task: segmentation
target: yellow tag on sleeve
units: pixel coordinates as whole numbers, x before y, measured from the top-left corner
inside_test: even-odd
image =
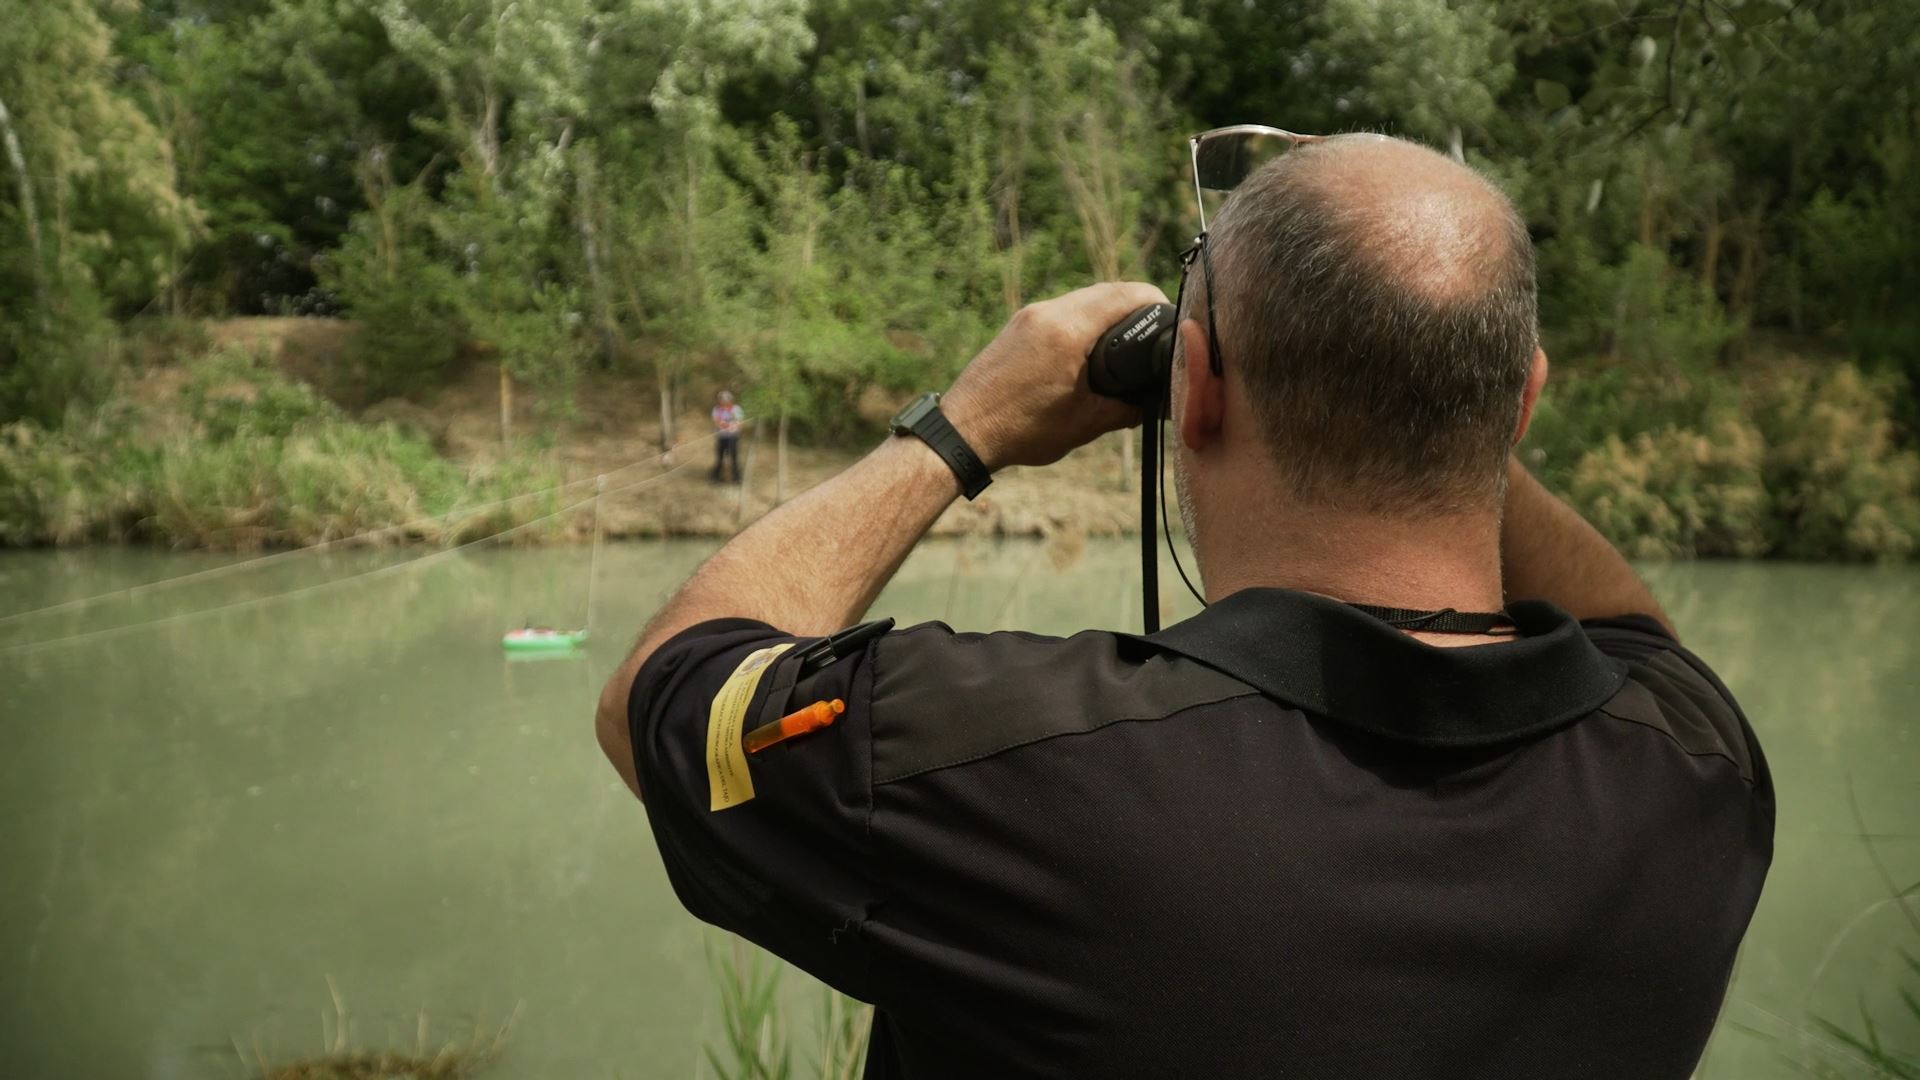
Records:
[[[706,761],[710,792],[710,813],[750,801],[755,795],[748,771],[743,735],[745,716],[755,691],[766,670],[777,657],[793,645],[789,642],[760,649],[748,655],[728,678],[711,702],[706,739]]]

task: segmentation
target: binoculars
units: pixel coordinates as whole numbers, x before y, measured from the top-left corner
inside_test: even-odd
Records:
[[[1177,308],[1173,305],[1161,303],[1139,307],[1104,332],[1089,355],[1087,369],[1090,388],[1096,393],[1140,405],[1156,404],[1164,398],[1170,370],[1176,323]]]

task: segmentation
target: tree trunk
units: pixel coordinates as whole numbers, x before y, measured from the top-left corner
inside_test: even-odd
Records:
[[[578,200],[577,222],[581,240],[583,259],[588,272],[589,288],[595,308],[595,318],[600,330],[604,358],[610,365],[619,355],[621,338],[613,317],[609,291],[601,265],[595,223],[598,207],[590,174],[594,168],[592,158],[583,154],[575,169]]]
[[[675,414],[673,402],[673,388],[671,374],[664,364],[656,362],[655,367],[657,396],[660,414],[660,436],[662,453],[670,453],[675,445]]]
[[[502,102],[489,77],[484,87],[482,111],[474,135],[474,148],[482,163],[486,189],[489,194],[497,191],[500,159],[499,138],[498,132]]]
[[[1021,216],[1021,189],[1029,136],[1030,115],[1024,97],[1017,104],[1016,120],[1011,134],[1000,142],[999,176],[1001,185],[1000,207],[1006,231],[1006,242],[1002,250],[1004,257],[1001,267],[1003,298],[1010,313],[1019,309],[1023,299],[1023,238]]]
[[[1718,265],[1724,230],[1719,211],[1717,198],[1710,205],[1701,272],[1701,284],[1711,293],[1717,297],[1717,281]]]
[[[21,213],[32,260],[32,275],[37,303],[43,325],[47,317],[48,285],[33,184],[16,131],[4,101],[0,101],[0,135],[10,166],[15,174],[20,195]]]
[[[1741,253],[1729,291],[1729,313],[1737,318],[1749,320],[1761,267],[1764,196],[1759,194],[1755,199],[1753,209],[1745,224]]]
[[[1002,203],[1006,217],[1008,237],[1001,268],[1003,298],[1010,313],[1020,308],[1023,294],[1022,275],[1023,242],[1020,218],[1020,194],[1017,178],[1003,194]]]
[[[1652,179],[1650,174],[1651,166],[1643,163],[1641,173],[1642,188],[1638,222],[1638,239],[1640,244],[1647,247],[1654,247],[1654,233],[1655,211]]]
[[[513,404],[513,394],[511,381],[506,362],[503,358],[499,363],[499,397],[501,440],[503,445],[511,443],[511,420]]]
[[[787,408],[783,404],[779,410],[776,464],[776,488],[774,501],[776,506],[784,503],[787,480],[787,460],[789,421]]]

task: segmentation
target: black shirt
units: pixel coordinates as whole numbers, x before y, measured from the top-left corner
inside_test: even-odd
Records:
[[[868,1077],[928,1077],[1687,1078],[1705,1045],[1771,857],[1774,809],[1768,770],[1751,730],[1725,688],[1702,663],[1643,617],[1581,624],[1544,602],[1512,605],[1517,641],[1454,649],[1432,648],[1336,601],[1284,590],[1245,590],[1152,637],[1090,631],[1065,639],[1021,633],[961,634],[935,623],[895,632],[796,685],[796,648],[767,666],[748,704],[747,728],[822,698],[846,701],[839,723],[751,756],[752,801],[713,812],[705,750],[712,699],[749,654],[796,639],[757,621],[719,620],[691,628],[656,651],[634,684],[629,719],[649,817],[674,890],[693,915],[752,940],[848,994],[877,1005]]]

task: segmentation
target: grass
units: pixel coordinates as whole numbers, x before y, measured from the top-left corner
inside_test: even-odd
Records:
[[[143,541],[167,546],[235,550],[301,546],[376,533],[387,542],[456,543],[531,521],[557,508],[556,497],[526,498],[502,507],[487,504],[556,485],[556,472],[522,456],[471,469],[446,459],[422,435],[392,425],[359,423],[307,388],[250,355],[229,352],[197,360],[171,407],[160,411],[123,398],[51,431],[25,421],[0,428],[0,546],[58,545],[97,541]]]
[[[274,1062],[257,1043],[244,1049],[236,1038],[233,1049],[251,1080],[466,1080],[493,1064],[503,1052],[519,1011],[499,1027],[490,1030],[476,1024],[471,1032],[461,1038],[434,1043],[429,1037],[429,1021],[424,1011],[417,1016],[413,1046],[372,1049],[351,1047],[349,1017],[339,991],[330,977],[327,981],[333,1004],[331,1035],[325,1014],[322,1019],[324,1050],[317,1055]]]
[[[705,1060],[720,1080],[788,1080],[795,1075],[795,1049],[779,994],[783,965],[735,936],[724,948],[708,943],[708,962],[719,992],[722,1029],[718,1041],[705,1045]],[[874,1009],[825,987],[817,1017],[817,1046],[810,1073],[817,1080],[852,1080],[862,1073]]]
[[[1781,1046],[1777,1051],[1796,1071],[1821,1080],[1920,1080],[1920,1056],[1890,1044],[1864,991],[1857,1001],[1857,1020],[1844,1023],[1807,1011],[1809,1028],[1799,1029],[1793,1043],[1796,1053]],[[1920,942],[1920,916],[1913,905],[1920,896],[1920,881],[1900,888],[1873,843],[1876,835],[1867,828],[1850,775],[1847,782],[1848,796],[1857,836],[1888,894],[1861,912],[1828,944],[1826,954],[1811,976],[1805,995],[1810,999],[1830,958],[1842,940],[1856,928],[1867,915],[1891,903],[1898,910],[1916,940]],[[1920,959],[1906,948],[1899,950],[1904,966],[1894,1014],[1905,1019],[1910,1030],[1920,1029]],[[1735,1026],[1762,1039],[1779,1044],[1783,1036],[1736,1021]]]
[[[1859,1007],[1860,1028],[1849,1028],[1817,1016],[1811,1021],[1819,1030],[1848,1050],[1871,1071],[1866,1075],[1893,1080],[1920,1080],[1920,1058],[1886,1045],[1866,1003],[1862,1001]],[[1920,999],[1913,988],[1902,986],[1899,991],[1905,1011],[1916,1024],[1920,1026]],[[1903,949],[1902,954],[1909,976],[1915,980],[1915,986],[1920,988],[1920,961]],[[1837,1076],[1830,1069],[1808,1070],[1819,1076]]]

